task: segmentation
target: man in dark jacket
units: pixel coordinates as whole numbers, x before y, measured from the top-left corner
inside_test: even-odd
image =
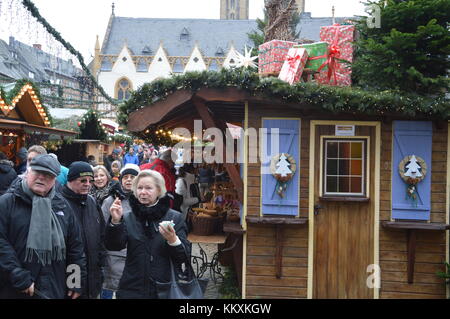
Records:
[[[4,194],[15,179],[17,176],[17,174],[14,169],[14,165],[13,162],[9,161],[6,156],[3,152],[0,152],[0,195]]]
[[[81,227],[87,263],[87,278],[86,289],[83,293],[82,298],[86,298],[95,299],[99,297],[101,291],[103,279],[103,268],[105,260],[104,234],[105,226],[101,210],[96,201],[91,195],[88,195],[93,179],[93,171],[91,166],[85,162],[74,162],[69,166],[68,179],[68,183],[62,188],[61,192],[75,213]]]
[[[86,272],[85,260],[80,229],[72,210],[62,196],[55,191],[55,181],[60,169],[60,163],[49,155],[38,155],[31,162],[29,171],[16,187],[0,197],[0,299],[11,298],[15,299],[36,297],[45,299],[62,298],[69,296],[74,299],[80,295]]]

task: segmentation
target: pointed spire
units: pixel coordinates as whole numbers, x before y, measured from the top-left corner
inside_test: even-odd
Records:
[[[332,23],[334,26],[335,22],[335,7],[333,4],[332,9]]]
[[[99,52],[100,52],[100,48],[99,37],[100,36],[96,35],[95,51],[96,53]]]
[[[97,34],[96,39],[95,48],[93,68],[92,70],[95,77],[97,78],[97,75],[101,67],[101,56],[100,58],[101,51],[99,41],[99,37]]]
[[[115,14],[115,4],[113,1],[112,6],[112,16],[116,15]]]

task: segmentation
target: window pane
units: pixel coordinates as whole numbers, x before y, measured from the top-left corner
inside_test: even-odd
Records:
[[[120,86],[124,88],[127,88],[129,86],[129,82],[126,80],[124,79],[120,81]]]
[[[348,160],[339,160],[339,175],[350,175],[350,161]]]
[[[327,177],[326,193],[327,192],[338,192],[337,185],[337,177]]]
[[[350,178],[348,177],[339,177],[339,186],[338,191],[341,193],[348,193],[350,190]]]
[[[327,142],[327,158],[337,158],[338,150],[338,143],[336,142]]]
[[[362,175],[362,160],[351,160],[351,169],[350,174],[353,175]]]
[[[351,144],[351,157],[354,158],[362,158],[362,143],[358,142],[354,142],[352,143]]]
[[[354,193],[362,193],[362,178],[360,177],[352,177],[351,180],[351,192]]]
[[[123,97],[123,91],[124,90],[120,89],[118,91],[118,100],[123,100],[124,95]]]
[[[125,98],[127,101],[130,97],[130,92],[127,90],[126,90],[125,94]]]
[[[337,175],[337,160],[327,160],[327,175]]]
[[[339,158],[350,158],[350,142],[339,142]]]

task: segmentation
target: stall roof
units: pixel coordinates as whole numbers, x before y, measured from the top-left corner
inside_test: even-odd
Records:
[[[77,135],[77,133],[72,131],[66,130],[47,127],[31,124],[24,121],[4,119],[0,119],[0,127],[15,129],[20,129],[29,132],[39,132],[47,134],[63,136],[72,136],[72,137]]]
[[[209,112],[214,114],[214,118],[222,122],[233,123],[239,123],[244,120],[245,106],[245,101],[256,103],[267,103],[267,99],[260,95],[253,95],[246,91],[233,87],[223,89],[203,88],[194,93],[186,90],[181,90],[169,95],[166,99],[158,101],[152,105],[144,107],[130,114],[127,127],[129,131],[136,132],[144,131],[148,127],[154,125],[162,125],[167,128],[184,127],[189,129],[193,128],[193,120],[202,118],[196,110],[195,105],[196,101],[204,101],[207,105]],[[277,104],[279,103],[291,107],[299,108],[301,106],[308,109],[308,105],[299,103],[292,103],[272,100],[269,102]]]

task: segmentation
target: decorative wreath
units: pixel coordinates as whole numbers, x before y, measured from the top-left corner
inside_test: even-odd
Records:
[[[274,155],[271,159],[270,169],[271,173],[277,181],[276,187],[276,191],[279,196],[283,198],[284,196],[284,192],[286,191],[288,182],[292,179],[295,174],[297,167],[295,159],[290,154],[286,153],[279,153],[281,154]],[[277,162],[278,164],[282,155],[286,156],[286,160],[289,164],[289,170],[292,172],[284,176],[277,172]]]
[[[422,181],[425,177],[427,172],[427,165],[425,161],[420,157],[413,155],[409,155],[405,157],[400,162],[398,168],[400,176],[407,185],[406,194],[406,199],[412,200],[413,204],[417,206],[417,184]],[[407,172],[411,169],[407,168],[412,164],[415,164],[417,167],[419,175],[417,177],[416,174],[415,170],[413,176]],[[415,158],[415,163],[412,163],[414,160]]]

